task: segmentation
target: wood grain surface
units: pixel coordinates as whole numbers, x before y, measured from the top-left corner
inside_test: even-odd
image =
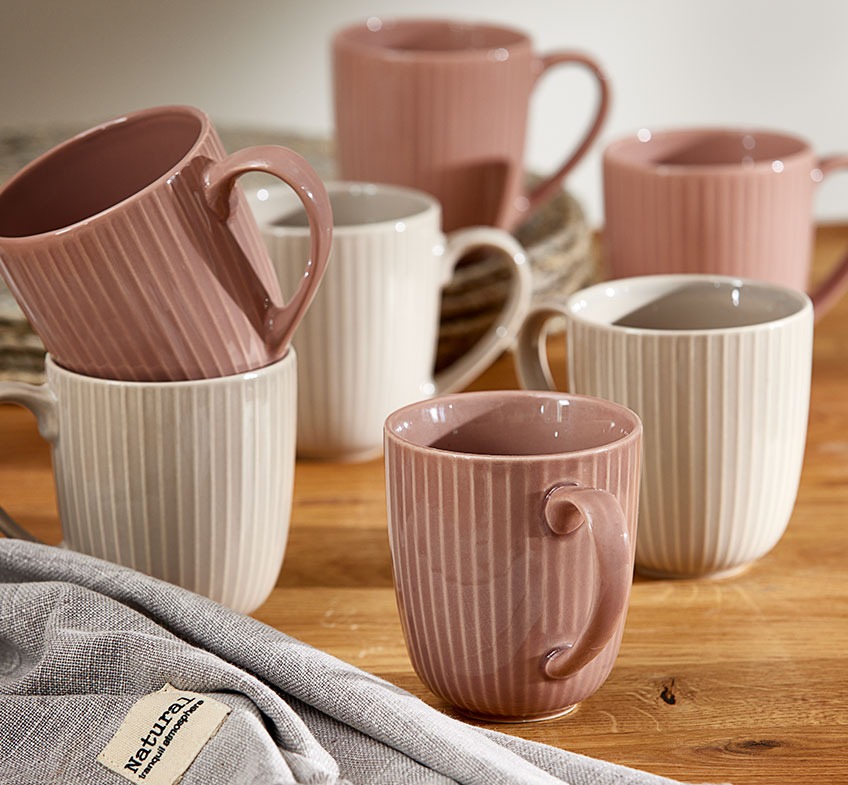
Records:
[[[805,465],[797,505],[786,535],[772,552],[738,576],[722,580],[635,580],[621,653],[607,683],[572,715],[543,723],[496,726],[511,734],[691,782],[848,784],[848,296],[816,328],[811,410]],[[277,588],[255,615],[260,620],[399,685],[449,714],[452,710],[426,690],[411,669],[402,638],[393,595],[387,536],[382,460],[353,465],[298,462],[289,546]],[[60,540],[48,446],[39,438],[33,416],[17,407],[0,405],[0,504],[38,536],[53,544]],[[817,231],[815,277],[820,277],[848,244],[848,227],[832,226]],[[504,356],[472,386],[477,390],[517,387],[510,356]],[[564,345],[560,336],[550,342],[564,380]]]

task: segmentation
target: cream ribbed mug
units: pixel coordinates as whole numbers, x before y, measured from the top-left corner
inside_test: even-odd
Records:
[[[284,358],[259,370],[226,377],[176,382],[124,382],[80,375],[57,365],[48,354],[44,386],[0,381],[0,401],[20,404],[36,414],[41,435],[50,442],[58,508],[65,547],[132,568],[207,596],[239,611],[250,612],[260,605],[273,589],[283,560],[288,534],[294,475],[296,356],[291,349]]]
[[[437,199],[417,190],[381,184],[339,182],[326,184],[335,219],[333,247],[326,276],[293,341],[299,357],[297,451],[303,457],[357,460],[380,455],[383,423],[389,412],[414,401],[461,389],[487,367],[513,340],[529,307],[532,285],[529,264],[521,246],[506,232],[488,227],[469,228],[445,235],[441,227],[441,210]],[[450,280],[457,262],[468,253],[481,249],[504,253],[511,276],[507,301],[485,334],[451,365],[434,374],[442,289]],[[286,188],[251,189],[247,194],[284,292],[295,287],[300,273],[300,260],[309,241],[306,216],[296,197]]]
[[[648,575],[682,577],[725,574],[742,568],[769,552],[778,543],[792,516],[803,461],[809,404],[812,354],[813,312],[811,301],[803,292],[769,283],[726,277],[693,274],[637,277],[601,283],[573,294],[565,303],[542,303],[531,312],[519,336],[515,356],[520,383],[528,389],[554,388],[546,356],[545,326],[550,319],[566,317],[569,391],[599,396],[632,408],[644,422],[644,455],[636,568]]]

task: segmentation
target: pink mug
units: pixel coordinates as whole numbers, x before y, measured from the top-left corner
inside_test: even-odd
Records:
[[[331,240],[332,214],[324,186],[306,161],[285,147],[267,146],[247,148],[227,156],[209,118],[196,108],[175,106],[148,109],[114,119],[70,139],[27,165],[0,190],[0,273],[56,363],[78,373],[127,381],[167,381],[229,376],[269,365],[286,354],[292,335],[314,295],[326,265]],[[278,176],[295,190],[309,217],[312,245],[298,289],[284,305],[276,275],[246,200],[235,182],[240,173],[262,171]]]
[[[435,196],[442,203],[445,231],[484,224],[512,230],[555,194],[565,176],[585,154],[603,126],[609,105],[607,79],[597,63],[582,53],[563,51],[541,56],[534,52],[531,40],[523,32],[500,26],[433,19],[371,19],[339,31],[333,41],[335,111],[337,154],[341,178],[397,184],[421,189]],[[530,98],[541,77],[558,64],[575,64],[587,68],[598,83],[599,101],[589,127],[569,158],[529,192],[525,188],[524,149]]]
[[[596,398],[544,392],[502,391],[448,395],[406,406],[388,417],[384,430],[389,531],[397,602],[412,665],[427,687],[465,714],[490,721],[529,721],[562,715],[598,690],[610,673],[619,648],[632,581],[640,473],[642,427],[638,417],[626,407]]]
[[[781,132],[760,130],[692,128],[656,132],[646,129],[608,145],[603,158],[605,214],[604,250],[609,276],[615,279],[655,273],[705,273],[763,280],[801,290],[807,289],[812,259],[813,227],[813,198],[818,184],[833,170],[848,168],[848,155],[819,158],[803,139]],[[827,279],[811,293],[817,319],[821,317],[839,297],[848,282],[848,256],[844,257]]]

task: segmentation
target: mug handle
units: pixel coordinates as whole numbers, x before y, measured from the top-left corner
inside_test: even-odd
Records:
[[[58,437],[58,422],[55,396],[46,384],[35,385],[19,382],[0,382],[0,401],[16,404],[28,409],[35,415],[39,431],[42,437],[53,445]],[[4,510],[0,507],[0,532],[7,537],[35,542],[41,542],[13,520]]]
[[[497,357],[510,344],[520,327],[531,301],[532,289],[532,278],[527,257],[521,245],[505,231],[487,227],[474,227],[453,232],[448,237],[444,258],[444,274],[443,281],[447,283],[459,260],[474,249],[487,247],[503,251],[510,257],[511,284],[508,298],[496,320],[469,350],[450,365],[439,372],[434,379],[434,395],[439,395],[461,389],[469,383]]]
[[[306,210],[310,228],[311,246],[303,277],[296,291],[287,304],[279,306],[273,304],[269,307],[265,324],[265,343],[274,354],[281,355],[285,352],[297,327],[314,297],[325,271],[331,246],[333,219],[331,206],[324,184],[305,159],[290,149],[274,145],[259,145],[245,148],[209,165],[204,174],[204,191],[207,204],[223,222],[229,218],[233,205],[231,197],[236,180],[240,175],[250,172],[263,172],[277,177],[293,189]]]
[[[817,322],[838,301],[848,285],[848,252],[846,252],[836,266],[810,296],[813,302],[815,319]],[[818,161],[817,168],[811,173],[816,183],[821,183],[826,176],[838,170],[848,169],[848,155],[838,155],[823,158]]]
[[[548,301],[540,303],[529,312],[518,334],[514,355],[514,361],[519,382],[522,388],[530,390],[543,390],[556,391],[557,389],[548,361],[545,337],[545,327],[550,320],[557,317],[567,317],[567,310],[557,302]]]
[[[594,118],[572,153],[553,174],[549,175],[525,195],[528,202],[527,213],[531,212],[554,195],[566,175],[583,157],[599,134],[608,114],[610,101],[610,91],[609,82],[605,72],[597,62],[588,56],[579,52],[560,51],[537,58],[534,88],[538,83],[542,76],[555,66],[574,64],[588,69],[597,82],[599,90],[598,101]]]
[[[555,536],[571,536],[584,527],[594,546],[596,565],[592,609],[584,629],[575,641],[553,648],[544,655],[541,665],[544,674],[551,679],[567,679],[574,675],[597,656],[613,636],[626,609],[632,580],[631,545],[624,513],[616,497],[605,490],[585,487],[570,483],[556,485],[545,496],[543,518],[548,528]]]

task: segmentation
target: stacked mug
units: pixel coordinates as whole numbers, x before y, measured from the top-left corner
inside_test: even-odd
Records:
[[[277,146],[251,147],[227,155],[207,115],[191,107],[172,106],[143,110],[110,121],[70,139],[29,164],[0,190],[0,273],[48,350],[45,385],[0,383],[0,400],[19,403],[35,412],[41,433],[51,444],[64,546],[132,567],[199,592],[244,612],[254,610],[271,592],[282,564],[287,538],[293,488],[297,360],[290,341],[313,298],[326,268],[332,233],[332,214],[325,188],[311,167],[293,151]],[[265,171],[284,181],[302,202],[310,226],[293,295],[285,302],[254,220],[236,180],[247,171]]]

